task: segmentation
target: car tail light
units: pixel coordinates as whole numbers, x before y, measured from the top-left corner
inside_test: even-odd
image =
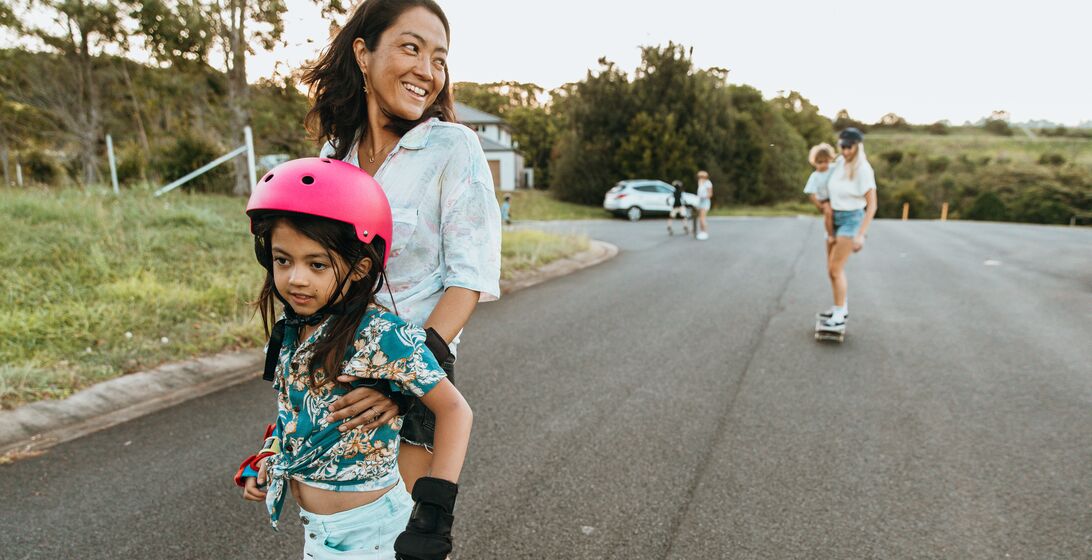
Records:
[[[622,199],[626,197],[627,195],[623,193],[624,194],[620,194],[614,195],[616,199]]]

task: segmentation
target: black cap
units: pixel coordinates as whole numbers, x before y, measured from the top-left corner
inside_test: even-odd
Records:
[[[863,141],[863,135],[860,130],[854,127],[850,127],[843,130],[839,133],[839,145],[845,147],[850,147]]]

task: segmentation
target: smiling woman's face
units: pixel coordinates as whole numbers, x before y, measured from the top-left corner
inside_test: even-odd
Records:
[[[425,110],[435,102],[446,83],[448,39],[442,21],[433,13],[421,6],[404,11],[382,34],[374,50],[369,51],[361,38],[355,39],[354,48],[358,63],[366,77],[368,105],[376,104],[378,108],[400,118],[413,121],[421,118]]]

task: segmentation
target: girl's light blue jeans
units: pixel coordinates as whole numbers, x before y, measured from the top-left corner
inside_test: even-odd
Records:
[[[395,560],[394,543],[398,535],[405,530],[414,503],[400,478],[398,484],[376,501],[359,507],[329,515],[314,514],[301,509],[300,514],[305,540],[303,559],[311,560]]]

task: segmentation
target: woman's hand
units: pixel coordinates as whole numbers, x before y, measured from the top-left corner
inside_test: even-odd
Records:
[[[371,430],[389,422],[398,415],[398,407],[396,403],[379,392],[369,388],[361,387],[351,391],[334,402],[330,407],[331,413],[325,418],[330,423],[348,419],[338,427],[343,432],[362,426],[364,430]],[[337,378],[341,382],[348,383],[358,379],[352,376],[342,375]]]
[[[864,246],[865,242],[865,238],[863,234],[857,234],[853,239],[853,251],[858,252],[862,250]]]
[[[259,460],[259,468],[257,477],[249,477],[245,479],[245,483],[243,495],[244,499],[254,501],[265,502],[266,492],[260,488],[266,485],[267,472],[266,467],[268,456]]]

